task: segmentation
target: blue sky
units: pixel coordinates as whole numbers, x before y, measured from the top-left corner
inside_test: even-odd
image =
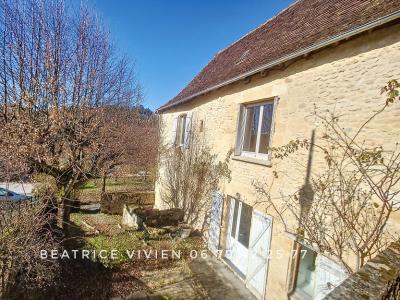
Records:
[[[95,8],[111,31],[112,36],[120,51],[126,54],[136,62],[136,71],[145,91],[145,98],[144,105],[154,110],[177,94],[207,63],[215,54],[267,20],[292,3],[292,0],[269,1],[265,0],[233,0],[229,1],[215,0],[141,0],[88,0],[89,5]]]

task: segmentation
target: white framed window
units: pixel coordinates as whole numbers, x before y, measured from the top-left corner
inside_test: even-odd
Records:
[[[186,127],[187,115],[185,114],[178,116],[177,130],[176,133],[176,146],[180,147],[184,145],[186,133]]]
[[[235,202],[233,214],[231,234],[232,238],[240,242],[247,250],[249,247],[250,234],[252,215],[252,207],[242,201],[232,198]]]
[[[316,273],[316,263],[317,253],[309,248],[302,245],[300,253],[300,259],[298,267],[296,284],[295,287],[295,293],[303,299],[313,299]]]
[[[277,98],[248,105],[241,105],[240,109],[238,125],[237,140],[235,151],[235,155],[239,155],[259,159],[268,160],[270,155],[271,137],[272,137],[274,116],[276,107]]]
[[[192,112],[187,112],[189,113],[182,114],[174,118],[172,126],[172,136],[171,134],[172,140],[172,144],[176,147],[183,147],[188,148],[189,146],[190,138],[191,126]]]

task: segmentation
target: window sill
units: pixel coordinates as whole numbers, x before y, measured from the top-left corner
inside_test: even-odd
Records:
[[[233,161],[234,160],[246,162],[251,163],[268,167],[271,167],[272,165],[271,161],[270,160],[260,159],[243,156],[232,156]]]

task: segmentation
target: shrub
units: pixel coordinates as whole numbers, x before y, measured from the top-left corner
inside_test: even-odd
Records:
[[[48,225],[49,214],[44,213],[46,206],[42,203],[35,200],[28,200],[30,201],[21,202],[6,210],[0,210],[0,299],[8,299],[14,297],[12,294],[17,291],[25,295],[29,290],[41,288],[47,286],[51,283],[58,268],[58,264],[55,260],[41,259],[40,254],[40,250],[45,250],[58,249],[59,244],[54,237]]]
[[[208,224],[211,208],[211,197],[212,193],[218,190],[221,183],[225,180],[231,181],[231,173],[229,169],[229,160],[233,150],[229,150],[224,160],[220,161],[218,155],[213,153],[205,141],[196,130],[191,130],[188,147],[184,148],[168,147],[169,146],[162,147],[160,155],[161,163],[163,170],[163,175],[159,178],[162,189],[162,193],[161,198],[167,207],[183,209],[185,214],[184,221],[193,227],[200,228],[204,231]]]

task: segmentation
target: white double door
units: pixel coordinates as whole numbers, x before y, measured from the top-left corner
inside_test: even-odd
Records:
[[[272,230],[272,222],[271,218],[255,210],[250,206],[239,200],[231,198],[229,213],[229,227],[227,239],[227,247],[225,257],[240,271],[240,275],[245,279],[247,287],[260,299],[264,299],[268,262],[268,256],[270,249],[270,245]]]

